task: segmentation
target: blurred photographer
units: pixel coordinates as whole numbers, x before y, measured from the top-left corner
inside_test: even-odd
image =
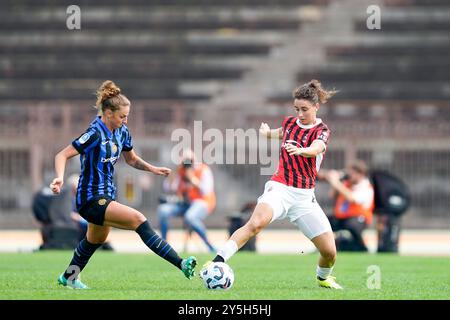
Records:
[[[163,188],[166,193],[175,192],[176,196],[167,196],[160,202],[164,202],[158,206],[158,214],[162,238],[166,240],[169,227],[169,220],[173,217],[183,217],[188,227],[197,233],[211,252],[215,252],[215,249],[209,241],[206,234],[206,227],[203,222],[206,217],[213,212],[216,204],[216,198],[214,190],[214,181],[211,169],[205,164],[196,162],[193,151],[189,149],[185,150],[180,164],[177,169],[175,174],[169,176],[164,182]]]
[[[340,236],[336,237],[336,245],[338,250],[345,251],[368,251],[362,236],[363,231],[372,223],[374,206],[374,189],[368,177],[368,170],[366,165],[362,160],[357,160],[350,165],[345,172],[335,170],[331,170],[321,173],[321,178],[325,179],[332,186],[332,196],[335,200],[334,216],[329,219],[334,232],[342,230],[348,230],[353,239],[347,239]]]
[[[50,188],[45,184],[39,191],[34,194],[32,204],[32,211],[34,216],[39,224],[42,238],[42,245],[40,245],[39,250],[50,249],[72,249],[76,247],[78,239],[77,235],[78,231],[78,227],[71,218],[72,200],[72,191],[69,185],[65,185],[61,190],[59,194],[54,194]]]

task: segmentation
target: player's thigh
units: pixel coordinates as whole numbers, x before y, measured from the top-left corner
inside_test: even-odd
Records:
[[[302,203],[301,204],[294,206],[290,208],[287,214],[289,218],[300,230],[307,238],[311,240],[318,236],[328,232],[332,233],[331,225],[327,217],[321,208],[318,204]]]
[[[101,226],[91,223],[89,223],[87,229],[86,237],[89,243],[96,244],[100,244],[105,242],[109,234],[111,227],[107,226]]]
[[[80,216],[90,223],[95,224],[99,226],[103,226],[104,224],[106,210],[109,205],[113,200],[107,196],[102,195],[95,197],[81,207],[79,211]]]
[[[249,220],[246,224],[246,226],[257,230],[258,232],[261,228],[262,229],[268,225],[272,222],[273,214],[274,210],[270,204],[263,202],[259,202],[261,203],[258,203],[253,212]]]
[[[254,215],[261,216],[265,217],[269,215],[271,216],[270,223],[276,220],[280,220],[285,218],[287,212],[286,207],[288,203],[285,198],[285,193],[282,186],[278,183],[270,181],[266,183],[264,193],[258,198],[256,207],[254,210]]]
[[[119,203],[120,202],[112,201],[107,208],[106,211],[104,225],[110,226],[122,229],[132,230],[136,230],[141,224],[147,220],[145,216],[142,213],[135,209]]]

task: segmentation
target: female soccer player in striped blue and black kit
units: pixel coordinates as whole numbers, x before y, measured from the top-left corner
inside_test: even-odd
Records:
[[[143,160],[134,152],[131,135],[126,125],[130,109],[130,102],[112,81],[105,81],[97,91],[97,107],[100,115],[96,117],[84,133],[56,155],[55,160],[56,177],[52,182],[50,186],[54,193],[59,193],[63,184],[64,173],[67,160],[80,154],[81,172],[76,195],[76,206],[81,216],[89,222],[86,238],[81,241],[76,249],[68,268],[58,277],[58,283],[62,285],[77,289],[84,289],[88,288],[80,280],[78,276],[88,262],[93,253],[105,242],[110,231],[111,227],[136,231],[146,245],[158,255],[182,270],[183,274],[189,279],[193,277],[196,259],[192,256],[182,260],[172,247],[155,233],[143,214],[132,208],[115,201],[116,189],[113,181],[114,167],[121,153],[129,165],[137,169],[150,172],[157,175],[167,176],[171,170],[164,167],[156,167]]]

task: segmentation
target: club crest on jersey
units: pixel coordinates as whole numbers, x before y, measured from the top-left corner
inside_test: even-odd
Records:
[[[78,139],[80,140],[78,140],[80,144],[83,144],[87,142],[91,135],[90,133],[85,133]]]
[[[103,199],[98,200],[98,204],[102,206],[106,204],[107,200],[102,198]]]
[[[117,145],[113,143],[112,148],[112,152],[115,153],[116,153],[118,149]]]
[[[304,136],[301,142],[301,143],[304,147],[306,145],[308,136]]]

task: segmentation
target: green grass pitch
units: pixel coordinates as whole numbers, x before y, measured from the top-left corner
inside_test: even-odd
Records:
[[[89,300],[117,299],[154,300],[234,300],[238,299],[247,300],[260,299],[264,300],[323,299],[357,299],[380,300],[423,299],[450,299],[450,284],[449,279],[450,257],[409,257],[392,254],[361,254],[339,253],[334,273],[339,283],[345,288],[342,292],[317,287],[315,280],[315,270],[318,254],[259,254],[243,252],[235,255],[229,262],[236,275],[234,286],[228,291],[207,291],[198,277],[188,281],[180,271],[162,259],[153,254],[128,254],[108,252],[97,252],[81,275],[83,282],[90,286],[90,290],[71,290],[57,285],[56,280],[72,257],[72,251],[47,251],[34,253],[0,254],[0,299],[5,300],[37,299],[44,300],[76,299]],[[369,289],[367,285],[368,278],[376,276],[368,266],[378,266],[381,289]],[[211,259],[211,255],[200,254],[198,270],[206,260]]]

